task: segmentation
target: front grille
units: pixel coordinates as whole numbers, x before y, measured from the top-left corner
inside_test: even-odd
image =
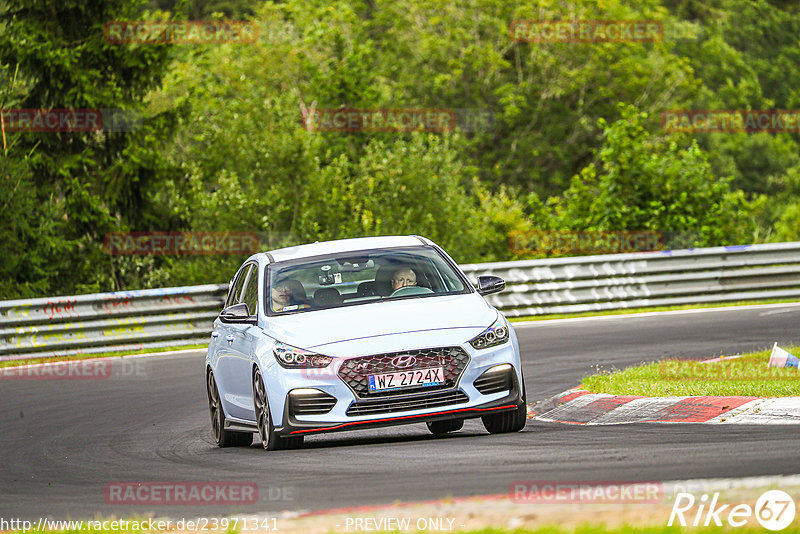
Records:
[[[443,367],[445,382],[436,386],[421,386],[405,388],[399,392],[401,394],[422,390],[428,391],[435,390],[451,389],[456,386],[461,374],[466,367],[470,360],[469,355],[459,347],[445,347],[441,348],[432,348],[357,357],[346,360],[339,369],[338,375],[353,391],[360,398],[373,398],[399,395],[397,391],[370,393],[368,383],[368,375],[439,367]],[[391,362],[401,356],[413,357],[416,362],[406,367],[397,367]]]
[[[485,395],[495,393],[512,390],[513,385],[512,368],[500,371],[494,371],[490,369],[485,372],[478,378],[474,382],[474,386],[480,393]]]
[[[310,415],[321,415],[330,412],[337,402],[336,398],[319,390],[318,392],[313,394],[293,395],[290,394],[290,413],[295,416]]]
[[[414,395],[398,399],[385,399],[370,401],[361,401],[353,403],[346,412],[346,416],[374,415],[379,414],[433,408],[469,402],[468,396],[463,391],[457,390]]]

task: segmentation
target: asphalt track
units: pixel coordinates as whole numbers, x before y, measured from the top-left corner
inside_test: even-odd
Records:
[[[309,510],[506,492],[514,480],[677,480],[800,473],[797,457],[800,439],[797,426],[673,425],[641,424],[607,427],[584,427],[530,422],[522,433],[490,437],[477,420],[468,422],[462,431],[446,437],[432,437],[423,424],[310,437],[302,450],[265,453],[258,443],[246,449],[218,449],[211,439],[203,379],[203,354],[193,354],[139,358],[116,364],[115,376],[105,380],[0,380],[0,518],[80,518],[115,515],[126,517],[151,512],[160,517],[194,517],[226,513],[264,513],[286,510]],[[539,401],[575,385],[597,365],[607,369],[668,357],[704,357],[800,342],[800,305],[774,305],[769,307],[534,323],[516,326],[522,349],[529,402]],[[259,503],[246,506],[111,506],[105,503],[104,488],[109,483],[137,481],[248,481],[259,485]]]

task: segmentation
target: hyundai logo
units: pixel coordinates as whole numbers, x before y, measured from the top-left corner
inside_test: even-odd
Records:
[[[416,364],[417,360],[415,356],[404,354],[396,357],[391,360],[392,365],[396,368],[406,368],[411,367]]]

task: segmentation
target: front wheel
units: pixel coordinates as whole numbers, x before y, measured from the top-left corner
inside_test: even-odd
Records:
[[[481,417],[484,426],[487,431],[492,434],[508,433],[521,431],[525,427],[527,420],[527,407],[525,387],[523,377],[522,392],[522,403],[515,410]]]
[[[250,446],[253,440],[253,433],[245,432],[237,432],[226,430],[225,425],[226,420],[220,400],[219,392],[214,377],[213,372],[209,371],[207,378],[207,393],[213,433],[215,441],[219,447]]]
[[[262,444],[265,450],[297,449],[301,447],[304,440],[303,436],[285,438],[278,436],[275,430],[270,413],[269,405],[266,394],[265,384],[262,376],[259,370],[255,370],[253,386],[254,394],[254,405],[257,425]]]

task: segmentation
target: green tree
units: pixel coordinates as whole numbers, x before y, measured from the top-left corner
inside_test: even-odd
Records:
[[[604,143],[598,154],[598,162],[590,164],[575,176],[559,207],[558,219],[563,227],[579,230],[653,230],[664,234],[668,248],[707,246],[751,242],[754,229],[752,218],[753,204],[747,201],[741,192],[729,190],[730,179],[714,177],[707,157],[693,140],[687,147],[680,147],[677,141],[652,136],[646,129],[647,115],[630,106],[620,106],[622,118],[610,124],[601,119],[600,124],[604,131]]]
[[[103,234],[119,227],[148,227],[161,219],[148,204],[148,192],[157,187],[165,172],[159,149],[165,118],[145,119],[135,132],[50,132],[14,134],[10,158],[19,161],[26,160],[34,205],[52,205],[52,228],[61,244],[48,257],[48,268],[37,273],[47,280],[35,287],[49,287],[59,292],[87,291],[119,287],[124,281],[115,280],[115,262],[103,252]],[[141,14],[142,0],[97,0],[87,3],[81,0],[6,0],[0,7],[0,63],[16,74],[19,86],[15,104],[22,108],[113,109],[125,114],[142,111],[145,94],[158,85],[169,59],[167,46],[112,45],[103,40],[103,24],[108,21],[135,18]],[[33,226],[44,224],[33,212],[26,222]],[[19,255],[29,255],[31,251],[19,250]]]
[[[149,0],[150,9],[166,11],[183,15],[190,20],[197,20],[206,19],[216,14],[223,14],[226,18],[239,20],[253,17],[261,0]]]
[[[776,233],[775,237],[777,241],[800,241],[800,201],[794,201],[786,207],[775,226]]]
[[[375,2],[369,23],[379,39],[381,78],[393,81],[392,96],[420,106],[480,110],[495,112],[495,124],[470,134],[471,146],[469,154],[479,167],[479,175],[486,184],[516,186],[543,196],[558,195],[569,183],[569,178],[589,161],[602,136],[596,124],[599,117],[615,118],[617,101],[633,102],[642,110],[655,112],[672,106],[694,94],[697,85],[687,59],[671,53],[669,43],[515,43],[509,30],[510,22],[520,19],[549,20],[626,20],[659,19],[670,25],[674,20],[658,1],[622,2],[550,1],[531,3],[511,3],[500,0],[472,0],[456,3],[440,0],[426,2],[408,0],[397,2]]]
[[[158,203],[186,228],[201,230],[257,231],[266,247],[366,235],[416,233],[434,238],[461,260],[507,259],[507,229],[525,224],[521,205],[507,196],[495,196],[474,183],[475,170],[463,160],[464,138],[460,134],[315,132],[306,130],[301,121],[302,107],[330,100],[352,106],[380,106],[380,91],[370,92],[359,78],[362,67],[352,56],[369,49],[352,44],[353,33],[346,25],[360,20],[352,13],[308,10],[293,15],[293,6],[266,6],[258,19],[263,38],[251,46],[226,45],[199,50],[178,64],[151,102],[155,110],[162,103],[188,109],[172,142],[167,145],[169,157],[182,169],[157,195]],[[178,283],[206,281],[226,277],[239,258],[168,259],[169,278]],[[308,18],[318,17],[321,35],[330,32],[332,41],[323,44],[310,28],[319,27]]]

